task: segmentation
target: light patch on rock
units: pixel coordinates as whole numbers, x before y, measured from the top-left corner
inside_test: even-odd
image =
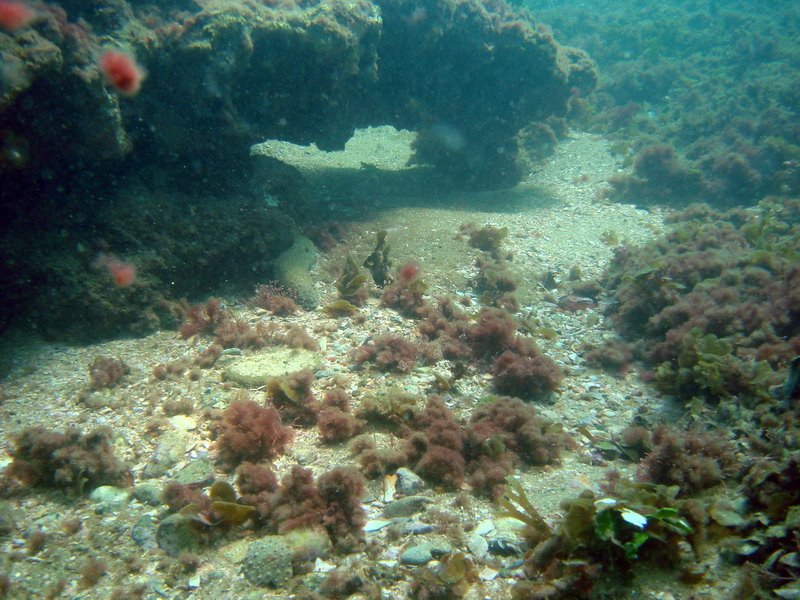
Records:
[[[274,378],[288,375],[306,369],[315,371],[319,368],[320,360],[317,353],[303,349],[281,348],[274,348],[241,358],[232,363],[224,372],[225,379],[251,388],[265,385]]]

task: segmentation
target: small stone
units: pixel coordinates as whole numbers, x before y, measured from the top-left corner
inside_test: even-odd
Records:
[[[166,475],[167,469],[163,466],[159,464],[152,462],[148,462],[143,469],[141,475],[142,479],[154,479],[159,478]]]
[[[260,586],[280,587],[288,582],[292,576],[292,568],[291,563],[292,551],[280,536],[267,536],[249,544],[242,567],[242,571],[245,577],[250,583]]]
[[[117,507],[127,503],[129,496],[129,492],[125,489],[112,486],[101,486],[94,489],[91,493],[89,497],[94,502],[112,507]]]
[[[157,524],[151,515],[144,515],[138,519],[131,529],[131,537],[140,547],[146,550],[154,550],[158,548],[157,538],[156,540]]]
[[[401,553],[399,559],[402,564],[418,566],[424,565],[431,561],[433,558],[430,547],[427,543],[422,543],[418,544],[413,544],[405,548]]]
[[[281,536],[284,542],[291,550],[293,562],[297,564],[307,563],[318,558],[324,558],[328,556],[332,550],[332,543],[328,534],[322,527],[311,527],[290,530]]]
[[[335,569],[337,565],[330,563],[326,562],[319,558],[316,558],[314,566],[314,572],[322,573],[326,573],[331,571]]]
[[[475,531],[477,534],[484,536],[493,531],[495,527],[491,520],[483,520],[476,526]]]
[[[404,564],[415,565],[423,565],[431,560],[453,552],[454,548],[443,536],[434,536],[427,540],[412,543],[404,549],[399,558],[400,562]]]
[[[433,525],[427,523],[423,523],[416,521],[412,521],[404,524],[401,529],[401,532],[406,535],[420,535],[424,534],[429,533],[434,530]]]
[[[263,386],[274,378],[288,375],[305,369],[318,370],[320,363],[320,359],[317,353],[301,348],[279,348],[268,350],[236,360],[224,372],[224,378],[249,388]]]
[[[185,551],[195,551],[200,545],[200,539],[195,523],[189,518],[179,514],[173,514],[162,520],[158,527],[156,534],[156,539],[159,547],[172,557],[176,557]]]
[[[197,425],[196,420],[190,416],[184,415],[175,415],[169,419],[170,423],[176,430],[183,431],[188,431],[196,429]]]
[[[186,485],[195,485],[207,483],[213,481],[213,469],[211,461],[203,458],[192,460],[175,474],[175,480],[179,483]]]
[[[382,487],[382,495],[381,500],[384,502],[391,502],[394,498],[397,490],[396,488],[398,477],[396,474],[389,474],[384,476],[384,481]]]
[[[467,541],[467,546],[471,553],[476,557],[482,559],[488,555],[489,545],[485,538],[474,530]]]
[[[426,506],[432,502],[430,498],[422,496],[409,496],[394,501],[388,504],[383,511],[383,516],[390,518],[411,516],[423,510]]]
[[[455,551],[455,549],[449,541],[443,536],[435,536],[430,538],[428,542],[430,546],[431,552],[434,557],[438,558],[444,555],[449,554]]]
[[[154,463],[167,470],[183,460],[185,455],[193,444],[193,438],[191,434],[183,431],[171,431],[164,434],[160,439],[156,448],[154,456]]]
[[[161,503],[161,486],[154,483],[144,483],[136,486],[133,490],[132,494],[135,499],[144,504],[151,506],[159,506]]]
[[[187,585],[188,588],[193,589],[199,588],[200,584],[200,576],[196,575],[195,575],[188,580]]]
[[[380,530],[393,523],[393,520],[368,520],[364,527],[364,531],[368,533]]]
[[[410,470],[404,467],[400,467],[396,472],[397,477],[396,490],[405,496],[411,496],[419,493],[425,488],[425,484],[422,479]]]
[[[280,286],[286,289],[292,289],[296,295],[296,300],[304,309],[311,310],[317,306],[318,298],[313,279],[310,272],[316,262],[317,257],[316,248],[311,240],[305,236],[295,232],[292,246],[285,251],[274,260],[273,265],[274,273]]]

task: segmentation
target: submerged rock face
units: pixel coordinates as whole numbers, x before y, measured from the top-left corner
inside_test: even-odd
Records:
[[[504,3],[475,0],[446,0],[424,3],[413,0],[376,0],[381,8],[383,26],[379,51],[380,71],[376,86],[387,115],[397,115],[390,122],[395,126],[421,131],[417,144],[417,160],[432,163],[460,178],[466,177],[475,188],[516,183],[521,174],[516,163],[517,147],[514,137],[524,125],[554,115],[563,116],[573,87],[588,91],[596,85],[596,68],[582,51],[559,47],[547,28],[524,18]]]
[[[483,0],[314,0],[274,2],[238,2],[207,0],[178,10],[117,0],[92,11],[67,2],[67,12],[51,5],[29,29],[11,34],[0,33],[0,51],[8,64],[0,94],[0,123],[24,139],[30,165],[39,165],[45,147],[53,169],[76,170],[136,153],[137,159],[166,159],[199,171],[236,167],[253,143],[270,138],[317,146],[324,150],[341,149],[357,127],[388,124],[421,132],[416,158],[457,174],[469,172],[474,186],[515,182],[516,132],[532,121],[564,113],[572,89],[592,89],[596,80],[594,65],[583,52],[559,46],[548,31],[502,3]],[[108,43],[104,35],[112,36],[115,45],[134,53],[147,74],[140,94],[131,98],[119,98],[106,88],[95,58]],[[61,127],[46,127],[47,120],[56,117]],[[11,173],[5,161],[0,167],[3,176]]]
[[[209,155],[219,154],[219,144],[235,143],[241,148],[263,139],[278,139],[301,144],[315,143],[322,150],[341,149],[358,126],[388,124],[422,132],[417,149],[417,160],[431,163],[460,177],[468,173],[475,187],[517,181],[515,134],[532,121],[564,113],[572,88],[591,89],[595,83],[595,67],[582,52],[560,47],[546,28],[533,24],[499,2],[493,11],[479,0],[445,0],[421,3],[413,0],[303,2],[288,11],[260,4],[232,6],[224,0],[211,1],[178,31],[167,37],[148,65],[150,79],[134,109],[140,108],[159,145],[180,153],[197,151],[197,131],[208,127],[220,134],[200,140]]]
[[[580,51],[559,47],[548,31],[501,2],[489,0],[289,0],[262,2],[215,0],[171,3],[107,0],[92,3],[64,0],[63,4],[32,2],[37,17],[20,31],[0,31],[0,215],[0,302],[10,307],[6,315],[26,313],[45,334],[58,338],[73,320],[88,323],[91,338],[146,331],[169,324],[171,317],[153,309],[164,299],[213,293],[215,279],[251,287],[272,270],[272,262],[292,242],[278,210],[265,215],[260,233],[249,234],[248,218],[231,228],[201,228],[190,211],[174,216],[174,206],[165,209],[159,197],[182,194],[213,195],[264,204],[264,192],[293,196],[285,190],[303,190],[302,177],[276,160],[266,166],[271,188],[254,176],[260,163],[248,155],[252,144],[269,139],[340,150],[359,126],[390,125],[419,132],[411,161],[426,165],[449,181],[477,188],[517,183],[522,171],[516,134],[532,121],[565,113],[571,91],[595,86],[594,64]],[[139,94],[121,97],[107,85],[97,59],[110,47],[132,54],[146,74]],[[121,253],[139,267],[136,286],[114,289],[91,264],[99,251]],[[115,205],[147,216],[146,222],[110,221]],[[144,186],[145,210],[138,210],[137,186]],[[67,337],[83,339],[87,334],[79,327]],[[229,201],[219,205],[219,211],[233,213]],[[53,311],[55,297],[68,307]],[[0,330],[9,319],[0,314]]]

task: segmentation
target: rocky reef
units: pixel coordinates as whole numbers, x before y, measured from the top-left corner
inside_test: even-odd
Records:
[[[0,249],[4,256],[27,258],[2,261],[3,298],[18,313],[27,299],[53,293],[40,289],[41,273],[57,262],[59,278],[75,283],[56,293],[85,299],[92,289],[79,283],[89,254],[132,251],[108,246],[110,224],[93,216],[112,201],[120,213],[129,202],[150,207],[153,218],[140,230],[127,229],[128,242],[163,226],[158,220],[164,189],[263,200],[267,192],[291,210],[291,190],[298,188],[276,164],[273,178],[248,155],[253,144],[271,138],[330,150],[341,149],[357,127],[388,124],[418,132],[413,161],[430,165],[439,173],[474,188],[515,184],[524,171],[517,136],[522,128],[553,115],[563,116],[576,89],[590,90],[596,83],[595,67],[583,52],[559,46],[547,29],[504,3],[475,0],[447,0],[431,3],[396,0],[245,2],[210,0],[172,4],[104,0],[88,6],[81,2],[30,3],[35,18],[19,31],[0,31],[0,182],[0,217],[22,237],[10,236]],[[118,93],[106,81],[99,58],[111,49],[135,58],[145,76],[137,94]],[[79,251],[62,244],[57,251],[29,251],[31,229],[79,238]],[[172,277],[196,278],[195,260],[160,255],[156,259]],[[247,259],[269,264],[291,241],[276,236]],[[153,281],[154,299],[164,295],[197,293],[196,286],[168,292]],[[141,323],[143,315],[136,311],[124,321]],[[284,229],[279,217],[266,230]],[[120,330],[116,323],[105,323],[104,331]],[[136,200],[125,190],[136,187]],[[102,309],[106,319],[116,311]]]
[[[3,177],[13,167],[40,166],[45,146],[50,170],[75,169],[134,155],[139,162],[156,155],[203,172],[222,159],[226,168],[246,154],[251,144],[270,138],[331,149],[341,149],[357,127],[388,124],[421,132],[416,157],[452,171],[470,167],[474,185],[515,182],[516,135],[523,126],[552,115],[563,115],[574,89],[591,90],[597,81],[594,65],[583,52],[559,46],[547,29],[502,3],[460,0],[423,3],[401,0],[342,2],[236,2],[210,0],[189,5],[185,11],[116,0],[96,3],[91,10],[79,5],[36,4],[37,18],[30,28],[0,36],[5,67],[0,107],[6,147],[16,135],[28,154],[16,162],[5,155]],[[135,54],[147,74],[138,96],[120,99],[104,87],[96,55],[106,47],[118,47]]]

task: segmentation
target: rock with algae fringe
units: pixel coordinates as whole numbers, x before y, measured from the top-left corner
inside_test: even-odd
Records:
[[[278,348],[269,350],[241,358],[228,367],[224,374],[225,379],[236,382],[245,387],[255,387],[266,385],[270,380],[306,369],[318,370],[320,361],[319,356],[314,352],[304,349]]]
[[[293,245],[275,260],[275,273],[280,284],[283,288],[291,290],[295,293],[298,303],[306,309],[312,309],[316,307],[318,302],[318,295],[310,271],[316,263],[316,249],[312,241],[307,237],[297,234],[294,239]]]

